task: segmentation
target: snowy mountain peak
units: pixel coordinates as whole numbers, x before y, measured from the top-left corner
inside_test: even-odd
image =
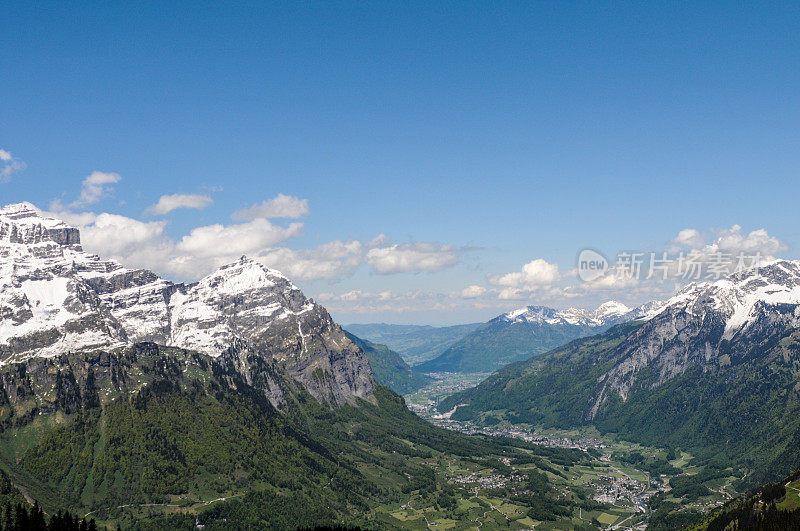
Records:
[[[608,301],[593,311],[579,308],[570,308],[559,310],[543,306],[529,306],[509,312],[498,317],[497,319],[513,323],[529,323],[589,326],[605,326],[619,322],[631,314],[632,310],[622,303],[615,301]]]
[[[145,341],[193,350],[213,357],[232,356],[245,377],[263,380],[256,358],[279,365],[288,376],[301,383],[312,395],[331,403],[342,403],[354,396],[369,397],[375,384],[365,355],[352,343],[323,307],[308,298],[283,274],[244,256],[192,284],[172,283],[145,269],[129,269],[114,261],[103,260],[82,250],[79,231],[56,219],[49,218],[29,202],[0,208],[0,365],[36,357],[52,357],[70,351],[117,347]],[[277,405],[283,395],[273,381],[268,396]],[[329,376],[319,379],[320,369]]]
[[[688,314],[699,317],[711,312],[719,313],[726,323],[724,336],[728,337],[749,323],[755,317],[759,305],[800,304],[800,261],[775,260],[756,267],[738,272],[717,281],[694,283],[688,285],[667,301],[661,311],[684,311]],[[656,317],[657,313],[649,317]]]
[[[15,214],[19,212],[34,211],[38,211],[37,207],[35,207],[32,203],[26,202],[22,202],[20,203],[8,204],[0,208],[0,215],[10,215]]]
[[[247,257],[242,255],[236,262],[222,266],[215,272],[208,276],[205,280],[217,279],[225,284],[224,289],[242,289],[250,286],[269,285],[273,285],[283,283],[291,283],[288,278],[278,271],[270,268],[263,264]],[[229,279],[235,279],[234,283],[230,284]]]
[[[549,307],[532,305],[508,312],[499,317],[509,321],[516,321],[520,320],[530,322],[544,321],[548,319],[553,319],[558,317],[558,310]]]
[[[216,357],[235,339],[252,340],[277,321],[301,315],[315,306],[284,275],[244,256],[192,284],[174,284],[147,270],[125,268],[115,261],[106,261],[81,249],[79,231],[56,219],[49,218],[31,203],[17,203],[0,208],[0,362],[32,356],[52,356],[65,351],[144,341],[195,349]]]
[[[613,301],[608,301],[600,305],[593,313],[593,317],[596,319],[603,319],[605,318],[622,316],[631,312],[631,308],[620,302],[612,300]]]
[[[60,245],[80,245],[80,237],[77,229],[68,225],[62,221],[45,216],[39,209],[30,203],[24,201],[23,203],[11,204],[0,208],[0,245],[6,244],[32,244],[44,242],[54,242]]]
[[[655,303],[643,308],[645,322],[614,349],[617,364],[601,378],[603,389],[598,395],[591,412],[595,414],[609,391],[616,390],[626,400],[631,389],[639,385],[637,378],[655,378],[656,386],[684,373],[695,365],[707,370],[716,370],[738,357],[740,361],[752,355],[769,351],[768,345],[779,342],[787,333],[800,328],[800,261],[774,260],[715,281],[693,283],[686,286],[664,303]]]

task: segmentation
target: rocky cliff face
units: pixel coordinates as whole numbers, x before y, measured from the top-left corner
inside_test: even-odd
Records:
[[[769,374],[786,373],[796,380],[798,368],[792,337],[800,330],[800,262],[777,260],[759,267],[740,272],[715,282],[691,284],[663,303],[651,304],[633,312],[642,315],[636,323],[615,328],[589,339],[568,344],[543,356],[509,368],[464,395],[486,411],[500,404],[506,405],[512,389],[525,393],[530,387],[541,385],[540,380],[561,379],[566,387],[549,393],[549,388],[529,392],[529,398],[540,409],[563,393],[579,399],[575,407],[584,421],[594,421],[609,402],[617,396],[625,403],[633,393],[650,393],[675,382],[688,373],[705,375],[712,382],[720,373],[730,371],[739,377],[739,367],[769,367]],[[521,319],[526,323],[542,320],[557,322],[568,317],[559,312],[540,308],[528,308],[523,312],[508,314],[504,318]],[[630,314],[617,312],[622,320]],[[445,402],[445,407],[460,397]]]
[[[800,326],[800,262],[779,260],[755,269],[747,270],[715,282],[692,284],[667,301],[663,307],[647,316],[647,322],[622,342],[613,353],[618,362],[602,379],[603,387],[594,404],[590,416],[594,415],[604,399],[614,390],[625,399],[630,390],[639,380],[642,373],[647,370],[649,386],[658,386],[696,366],[716,366],[721,356],[727,356],[730,362],[757,346],[765,344]]]
[[[319,399],[335,405],[372,395],[374,381],[366,357],[345,335],[323,307],[307,297],[283,275],[245,257],[192,284],[176,284],[163,279],[151,271],[126,268],[114,261],[106,261],[81,250],[79,231],[58,220],[48,218],[31,204],[24,203],[0,208],[0,366],[36,358],[53,358],[69,352],[107,350],[147,342],[194,351],[233,364],[248,381],[258,381],[276,406],[284,398],[275,378],[260,375],[267,365],[273,374],[285,374]]]

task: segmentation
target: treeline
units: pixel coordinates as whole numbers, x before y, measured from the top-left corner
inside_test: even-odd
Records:
[[[29,507],[19,502],[13,509],[11,504],[6,504],[0,527],[0,531],[97,531],[97,526],[94,519],[81,518],[68,512],[60,511],[48,519],[42,509],[37,505]]]

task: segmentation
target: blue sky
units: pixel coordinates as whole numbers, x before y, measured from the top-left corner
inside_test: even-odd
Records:
[[[481,320],[527,303],[591,306],[613,297],[632,305],[674,289],[672,284],[649,290],[623,288],[564,293],[579,249],[589,246],[612,256],[620,250],[673,249],[679,230],[698,230],[692,245],[702,248],[733,234],[742,235],[732,249],[764,247],[765,254],[794,258],[800,235],[797,210],[800,157],[800,7],[795,3],[680,3],[378,3],[301,3],[202,8],[177,3],[121,4],[11,3],[0,18],[0,150],[8,154],[0,204],[26,200],[87,225],[85,243],[91,250],[154,269],[172,278],[193,279],[226,258],[218,242],[244,231],[273,234],[242,248],[292,275],[303,289],[327,304],[339,321],[449,323]],[[231,214],[282,194],[293,197],[308,208],[296,217],[269,217],[266,226]],[[145,212],[163,195],[189,194],[207,197],[204,208],[185,208],[158,215]],[[77,202],[84,181],[95,171],[118,176],[105,181],[90,202]],[[97,226],[100,213],[111,213],[120,238],[134,238],[124,249]],[[195,229],[220,225],[228,232],[200,231],[191,242],[179,243]],[[524,281],[508,276],[535,261],[533,274]],[[176,252],[192,262],[192,267],[175,267]],[[476,297],[459,296],[470,285]]]

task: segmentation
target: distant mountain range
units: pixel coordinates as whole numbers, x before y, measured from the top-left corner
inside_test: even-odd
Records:
[[[599,335],[580,339],[540,356],[508,366],[474,388],[450,397],[440,403],[442,412],[456,408],[452,418],[497,422],[501,420],[547,426],[570,427],[588,424],[648,445],[686,448],[699,457],[738,467],[753,481],[777,477],[794,468],[800,460],[800,262],[780,260],[714,282],[691,284],[641,320],[622,323]]]
[[[361,338],[376,343],[385,345],[399,353],[408,364],[414,365],[431,359],[439,355],[451,345],[480,326],[481,323],[468,324],[440,327],[417,325],[395,325],[394,324],[356,324],[346,325],[344,328]]]
[[[615,301],[608,301],[593,311],[575,308],[559,310],[542,306],[529,306],[503,314],[480,326],[472,332],[456,342],[436,358],[415,366],[415,370],[426,373],[443,372],[492,372],[508,364],[530,358],[579,338],[600,333],[610,326],[646,314],[659,304],[653,303],[632,310],[623,304]]]
[[[427,381],[391,348],[342,330],[321,305],[308,298],[284,275],[244,257],[193,283],[173,283],[147,270],[129,268],[83,251],[78,230],[25,203],[0,208],[0,502],[36,499],[50,515],[63,508],[126,528],[187,529],[202,523],[208,529],[309,527],[345,524],[367,527],[403,527],[408,522],[393,512],[399,503],[411,504],[421,515],[471,528],[489,513],[489,503],[447,475],[456,468],[505,479],[506,488],[481,490],[504,507],[512,502],[529,526],[545,521],[568,521],[598,507],[581,487],[566,495],[552,488],[547,472],[593,462],[588,453],[441,430],[409,412],[403,400],[380,382],[406,392]],[[474,344],[451,360],[458,370],[478,368],[480,352],[495,367],[515,356],[526,356],[549,341],[570,343],[501,369],[478,386],[440,401],[440,410],[452,418],[496,425],[505,422],[569,428],[586,425],[655,447],[688,450],[705,466],[703,472],[677,480],[684,490],[721,477],[746,477],[749,484],[783,477],[800,462],[800,262],[778,261],[715,282],[690,285],[670,300],[633,310],[612,301],[592,312],[529,307],[505,314],[469,332],[456,327],[421,338],[420,330],[405,331],[427,350],[452,340],[448,352],[463,342]],[[506,525],[508,517],[495,510],[496,525]],[[761,505],[747,501],[746,511],[759,513]],[[749,521],[747,514],[735,512],[736,521]]]

